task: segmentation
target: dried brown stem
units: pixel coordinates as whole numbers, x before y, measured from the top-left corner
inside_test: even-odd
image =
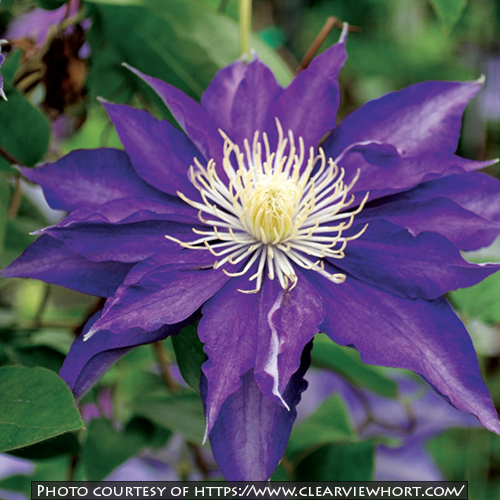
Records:
[[[22,165],[22,163],[18,160],[6,150],[1,146],[0,147],[0,155],[4,157],[9,163],[13,164]]]
[[[304,69],[306,69],[314,57],[319,48],[322,44],[328,35],[334,27],[343,28],[343,24],[337,17],[333,16],[329,16],[326,21],[323,27],[307,51],[302,60],[297,70],[297,74]],[[355,26],[349,26],[348,29],[349,32],[356,32],[360,31],[360,28]]]
[[[163,345],[159,342],[154,342],[153,346],[158,363],[159,363],[163,379],[169,390],[174,394],[180,392],[180,387],[171,376],[168,365],[168,362],[163,349]]]
[[[210,468],[206,462],[202,454],[199,446],[190,442],[187,442],[188,447],[193,454],[195,461],[196,465],[202,474],[204,480],[209,480]]]
[[[20,181],[20,176],[16,177],[16,181],[13,194],[8,208],[7,213],[10,218],[15,218],[19,210],[22,198],[21,186]]]

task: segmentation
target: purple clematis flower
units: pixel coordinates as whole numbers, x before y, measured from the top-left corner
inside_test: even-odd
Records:
[[[51,207],[71,212],[63,222],[42,230],[40,238],[2,274],[34,278],[108,298],[103,310],[92,318],[70,351],[60,374],[79,398],[116,359],[135,346],[165,338],[201,316],[198,332],[208,357],[201,386],[209,440],[223,475],[230,480],[267,480],[283,455],[305,383],[311,341],[318,330],[327,333],[335,343],[357,347],[366,363],[410,369],[421,375],[457,409],[476,415],[485,427],[500,434],[500,425],[488,391],[481,378],[474,349],[466,330],[442,294],[475,284],[496,271],[500,265],[467,263],[458,249],[471,250],[490,244],[500,232],[500,182],[476,171],[495,162],[468,161],[455,155],[463,110],[480,89],[482,82],[423,82],[366,104],[336,125],[340,95],[337,76],[345,60],[346,26],[338,43],[320,55],[283,90],[269,69],[257,59],[246,65],[239,61],[219,71],[198,104],[169,84],[133,70],[160,95],[183,130],[128,106],[103,102],[126,150],[103,149],[75,151],[49,166],[21,170],[27,178],[40,184]]]

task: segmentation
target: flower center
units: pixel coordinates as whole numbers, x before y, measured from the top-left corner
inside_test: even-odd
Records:
[[[244,209],[240,216],[241,221],[251,235],[265,244],[271,243],[276,244],[286,238],[293,229],[293,216],[300,198],[299,187],[282,173],[265,175],[255,183],[252,190],[243,194],[241,198]]]
[[[199,190],[202,202],[193,201],[178,192],[179,197],[199,211],[199,220],[207,226],[207,230],[192,229],[200,238],[186,243],[167,235],[166,237],[189,249],[207,249],[220,259],[213,264],[216,269],[228,263],[235,265],[242,263],[242,270],[237,273],[224,272],[230,276],[241,276],[254,269],[249,281],[257,281],[254,290],[239,290],[244,293],[256,293],[261,289],[265,269],[271,281],[277,277],[283,289],[292,289],[297,281],[296,266],[315,271],[335,283],[341,283],[346,279],[343,273],[330,273],[324,266],[330,259],[342,259],[348,241],[361,237],[367,226],[354,235],[344,236],[344,232],[352,226],[355,217],[363,208],[368,196],[368,192],[357,208],[348,210],[355,202],[354,195],[348,196],[360,173],[347,186],[343,181],[344,173],[331,158],[327,159],[321,147],[316,155],[314,148],[310,148],[308,161],[304,164],[304,144],[300,136],[298,151],[292,131],[285,139],[280,123],[276,119],[279,136],[276,151],[271,151],[267,135],[262,133],[262,143],[256,131],[251,146],[248,140],[244,141],[244,152],[221,131],[224,141],[223,168],[230,183],[222,182],[217,172],[214,160],[210,160],[205,168],[196,158],[190,169],[190,178],[194,186]]]

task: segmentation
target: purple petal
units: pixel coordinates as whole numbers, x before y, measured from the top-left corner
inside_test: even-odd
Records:
[[[443,196],[452,200],[465,209],[492,221],[500,222],[500,181],[489,175],[478,172],[473,172],[466,175],[454,175],[420,184],[420,185],[409,191],[391,197],[388,201],[397,200],[427,200],[436,197]]]
[[[158,79],[144,74],[138,70],[127,65],[124,65],[146,82],[161,98],[165,103],[178,123],[185,132],[194,145],[200,152],[206,160],[213,158],[217,160],[221,157],[223,141],[218,131],[217,124],[202,106],[175,87]]]
[[[253,371],[249,370],[242,378],[242,386],[225,401],[210,434],[210,441],[213,453],[219,467],[226,480],[266,481],[272,474],[284,454],[296,415],[295,407],[299,403],[301,394],[308,386],[303,377],[310,363],[310,344],[304,351],[300,368],[290,379],[283,396],[290,410],[268,399],[259,389],[254,379]],[[206,392],[205,379],[202,376],[202,398],[205,399]]]
[[[409,369],[421,375],[458,409],[475,415],[485,427],[500,434],[498,417],[487,388],[481,377],[474,348],[467,332],[449,304],[443,298],[432,301],[401,298],[360,282],[348,276],[346,282],[340,285],[333,284],[311,272],[308,276],[322,295],[326,310],[325,320],[321,328],[326,333],[336,342],[342,345],[354,345],[365,363]]]
[[[345,41],[347,34],[347,24],[345,24],[339,42],[328,49],[314,59],[306,70],[301,71],[281,94],[278,100],[271,110],[270,115],[279,119],[285,133],[291,130],[303,138],[307,153],[310,146],[315,147],[324,134],[336,127],[336,116],[340,100],[340,92],[338,82],[338,75],[347,57],[345,46]]]
[[[462,114],[469,101],[480,91],[483,81],[479,80],[472,82],[424,82],[413,85],[397,92],[390,93],[378,99],[370,101],[346,117],[338,128],[334,130],[324,147],[330,149],[336,157],[352,144],[367,141],[377,141],[394,145],[404,155],[420,155],[425,152],[440,151],[452,153],[456,150],[460,134]]]
[[[110,117],[138,175],[151,185],[160,190],[173,195],[180,191],[189,197],[199,196],[198,191],[188,179],[189,166],[193,164],[193,158],[200,155],[194,146],[184,134],[167,121],[163,120],[158,120],[145,111],[136,109],[126,105],[114,104],[101,100]]]
[[[31,181],[41,185],[48,203],[52,208],[70,211],[90,205],[98,205],[112,200],[129,196],[143,196],[160,199],[165,198],[163,194],[144,182],[135,172],[126,153],[120,150],[103,148],[95,150],[76,150],[56,162],[37,168],[20,168],[22,174]]]
[[[462,207],[450,199],[443,197],[412,201],[403,199],[397,201],[394,196],[395,201],[390,201],[379,205],[364,209],[356,220],[360,222],[381,218],[408,229],[414,236],[426,231],[431,231],[442,234],[461,249],[469,251],[490,245],[500,233],[500,223],[490,221]]]
[[[231,112],[236,92],[241,81],[244,78],[247,66],[240,61],[236,61],[230,65],[219,70],[201,97],[202,106],[206,109],[211,116],[216,117],[219,126],[224,130],[229,131],[231,128]]]
[[[259,310],[261,298],[259,294],[244,294],[238,291],[241,286],[241,280],[232,279],[213,297],[205,303],[202,309],[202,318],[198,326],[198,334],[201,341],[205,344],[204,349],[209,359],[204,364],[202,368],[203,372],[206,377],[205,408],[208,433],[212,428],[224,401],[241,387],[243,374],[255,366],[255,361],[257,346],[257,336],[259,328]]]
[[[416,298],[435,299],[449,291],[474,285],[499,269],[500,264],[476,264],[465,261],[461,256],[457,247],[443,236],[432,232],[425,232],[413,237],[409,231],[384,220],[369,220],[369,226],[360,238],[348,242],[345,252],[345,258],[335,261],[336,265],[348,273],[365,282],[404,297]],[[357,232],[364,226],[360,225],[353,228],[353,232]]]
[[[230,116],[230,128],[226,130],[234,141],[242,147],[246,138],[250,143],[256,131],[262,132],[265,128],[270,119],[275,119],[270,110],[271,106],[278,98],[282,91],[273,74],[266,65],[256,59],[246,66],[244,76],[235,92],[233,103]],[[275,127],[274,122],[271,126]]]
[[[43,230],[43,234],[48,234],[62,241],[74,251],[81,254],[89,260],[98,262],[110,260],[122,262],[138,262],[159,251],[170,252],[177,252],[181,248],[178,243],[168,240],[165,235],[188,240],[193,236],[191,226],[177,223],[159,220],[148,220],[146,221],[126,224],[88,223],[75,223],[68,227],[53,226]]]
[[[129,328],[117,334],[104,330],[98,332],[88,340],[84,341],[84,336],[100,317],[100,313],[96,313],[87,323],[84,330],[73,343],[61,369],[60,375],[67,383],[77,399],[81,398],[117,360],[126,354],[132,349],[137,346],[158,341],[178,333],[185,323],[165,326],[153,332],[145,332],[138,328]],[[190,318],[192,322],[196,318]]]
[[[92,330],[104,329],[119,332],[132,327],[137,327],[149,332],[156,330],[166,324],[175,324],[187,318],[220,289],[229,278],[222,270],[202,269],[206,266],[203,262],[198,270],[194,264],[180,266],[174,265],[161,266],[144,275],[137,283],[120,287],[114,296],[106,304],[102,318],[95,324]]]
[[[161,251],[152,255],[138,263],[134,267],[129,273],[124,281],[124,285],[134,285],[144,276],[158,267],[165,266],[170,264],[179,266],[184,269],[187,265],[193,268],[206,268],[213,267],[217,257],[206,251],[187,249],[180,247],[177,252],[165,252]]]
[[[133,264],[125,264],[118,262],[91,262],[68,248],[60,241],[43,234],[38,240],[26,249],[22,255],[1,272],[4,277],[18,277],[38,279],[88,294],[105,297],[111,296],[122,283]]]
[[[157,200],[152,198],[136,197],[127,197],[109,201],[99,206],[86,206],[75,210],[62,221],[52,228],[65,228],[78,223],[91,223],[89,222],[116,224],[128,224],[140,222],[156,220],[185,223],[193,227],[200,225],[196,210],[177,198],[173,198],[170,200]]]
[[[265,280],[259,294],[243,294],[237,289],[246,289],[248,285],[246,276],[229,282],[203,306],[202,313],[203,317],[198,328],[200,339],[205,345],[205,351],[209,359],[203,366],[203,371],[207,379],[206,409],[208,433],[211,429],[222,405],[227,398],[241,387],[241,377],[250,369],[255,367],[255,379],[260,390],[271,400],[283,405],[283,394],[290,379],[300,366],[301,355],[304,347],[319,330],[324,313],[322,299],[305,279],[299,280],[296,287],[289,292],[284,292],[277,280]]]
[[[277,280],[265,280],[262,290],[261,321],[267,322],[265,331],[259,330],[255,375],[255,379],[261,391],[269,397],[277,402],[283,401],[281,396],[293,373],[299,368],[302,350],[318,331],[325,314],[322,298],[306,279],[300,275],[296,286],[288,292],[283,291]]]
[[[374,142],[361,144],[356,143],[335,159],[336,163],[346,171],[346,182],[350,182],[359,171],[359,178],[354,186],[356,193],[370,191],[370,201],[378,198],[412,188],[420,183],[440,177],[463,173],[484,168],[497,162],[496,160],[480,162],[465,159],[450,153],[437,151],[427,152],[417,155],[404,156],[389,144]],[[327,154],[331,153],[326,150]]]

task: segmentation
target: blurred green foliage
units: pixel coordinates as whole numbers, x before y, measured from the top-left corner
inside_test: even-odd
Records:
[[[156,347],[142,346],[121,359],[77,406],[87,420],[93,414],[85,430],[68,389],[56,375],[69,346],[88,317],[99,307],[99,300],[42,283],[0,278],[0,397],[0,449],[34,460],[35,470],[31,480],[102,479],[132,456],[153,457],[165,464],[181,479],[217,477],[207,444],[201,447],[205,426],[201,402],[197,393],[204,353],[193,326]],[[171,83],[198,100],[217,70],[238,58],[237,0],[83,0],[81,17],[93,20],[85,38],[90,55],[72,55],[70,76],[60,81],[43,79],[44,57],[57,40],[67,43],[67,36],[55,28],[41,48],[26,40],[12,40],[11,50],[1,70],[9,100],[0,104],[0,221],[0,263],[2,267],[19,255],[33,239],[28,233],[48,223],[38,200],[20,180],[12,158],[28,166],[48,161],[77,148],[121,147],[111,124],[96,99],[98,95],[115,102],[126,102],[171,120],[165,106],[121,63],[125,62]],[[340,118],[369,99],[424,79],[477,79],[493,57],[499,57],[500,4],[494,0],[292,0],[254,0],[254,49],[285,86],[329,16],[348,22],[354,27],[348,38],[349,58],[340,79],[343,96]],[[341,399],[336,395],[326,400],[311,416],[294,428],[287,453],[274,478],[312,480],[360,480],[373,478],[375,448],[380,439],[361,440]],[[452,430],[432,440],[428,446],[447,479],[468,481],[473,500],[500,497],[500,438],[483,430]],[[487,325],[493,339],[489,349],[478,354],[496,404],[500,406],[500,353],[499,278],[495,275],[472,289],[452,293],[449,297],[466,322],[479,321]],[[339,374],[356,387],[389,398],[398,397],[396,385],[382,369],[363,365],[355,351],[324,342],[320,335],[313,350],[313,366]],[[500,117],[483,116],[476,100],[466,114],[460,153],[467,157],[484,158],[500,156]],[[60,0],[3,0],[0,6],[0,31],[34,6],[53,9],[65,3]],[[35,429],[29,426],[14,439],[8,427],[34,416],[19,409],[19,402],[29,398],[45,424]],[[16,475],[0,480],[0,488],[29,492],[29,478]],[[59,93],[64,97],[60,110],[50,106],[46,96]],[[327,36],[320,50],[336,42],[340,33],[336,29]],[[162,454],[165,446],[177,449],[175,462],[168,461]],[[174,374],[178,367],[186,385],[165,371],[167,365]],[[57,118],[68,118],[63,133],[56,126]],[[63,94],[70,87],[71,97]]]

